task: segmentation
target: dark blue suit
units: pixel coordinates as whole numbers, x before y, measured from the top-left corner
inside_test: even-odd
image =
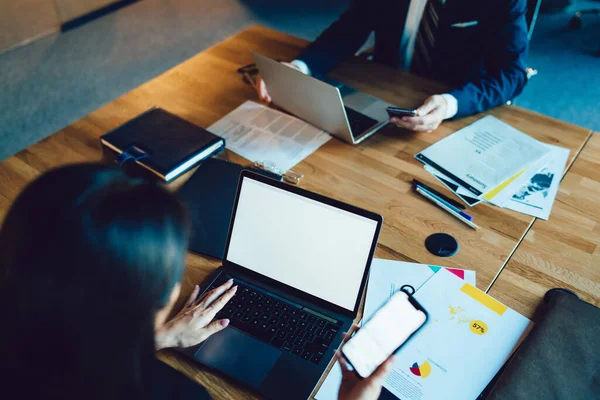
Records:
[[[528,46],[526,18],[526,0],[448,0],[436,39],[435,52],[432,56],[434,67],[429,77],[454,85],[455,89],[449,92],[458,100],[457,118],[486,110],[510,101],[521,92],[527,80],[525,71]],[[354,54],[366,41],[370,32],[375,31],[374,61],[396,67],[403,64],[399,49],[410,1],[406,0],[356,0],[345,13],[300,54],[297,58],[305,62],[315,77],[323,76],[340,63]],[[477,25],[463,28],[451,27],[455,22],[479,21]]]

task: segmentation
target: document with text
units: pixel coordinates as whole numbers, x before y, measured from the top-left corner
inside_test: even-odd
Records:
[[[221,137],[226,139],[226,148],[253,162],[260,161],[270,162],[283,171],[287,171],[311,154],[331,138],[329,134],[297,118],[252,101],[247,101],[206,129]]]
[[[549,148],[545,145],[492,116],[487,116],[439,141],[416,155],[416,159],[433,168],[462,186],[478,197],[494,190],[513,179],[531,165],[536,163],[550,152]]]

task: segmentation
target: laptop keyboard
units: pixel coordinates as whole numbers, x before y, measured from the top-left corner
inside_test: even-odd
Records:
[[[352,133],[355,139],[359,137],[363,134],[370,128],[379,122],[378,121],[359,112],[351,108],[344,106]]]
[[[230,325],[281,350],[310,361],[318,365],[339,331],[342,323],[332,318],[323,316],[298,304],[277,296],[267,294],[260,289],[250,284],[234,279],[238,287],[236,294],[217,315],[217,319],[230,318]],[[222,273],[211,285],[207,290],[211,290],[226,282],[230,277]]]

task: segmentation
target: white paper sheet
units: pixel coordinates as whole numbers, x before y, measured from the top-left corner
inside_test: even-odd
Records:
[[[436,400],[440,399],[473,400],[480,394],[506,361],[528,331],[531,321],[507,307],[445,270],[437,272],[413,297],[428,311],[428,320],[418,333],[414,336],[401,348],[396,356],[393,370],[386,381],[386,388],[403,400]]]
[[[542,219],[548,220],[569,155],[569,150],[554,145],[544,144],[550,151],[547,155],[528,168],[517,178],[495,195],[484,200],[499,207],[506,208]],[[425,170],[430,173],[441,183],[456,194],[466,205],[473,206],[481,202],[473,198],[469,198],[469,191],[454,181],[430,166],[424,165]]]
[[[366,322],[371,318],[378,309],[386,303],[388,299],[404,285],[410,285],[417,291],[437,272],[443,267],[381,259],[373,259],[371,267],[367,289],[363,314],[363,321]],[[476,275],[475,271],[464,270],[460,269],[450,269],[450,271],[458,276],[462,277],[465,281],[475,285]]]
[[[367,321],[379,307],[383,305],[392,294],[406,284],[413,286],[416,291],[420,288],[433,276],[443,268],[442,267],[380,259],[373,259],[368,285],[363,316],[363,321]],[[340,366],[336,362],[321,386],[315,397],[318,400],[334,400],[338,398],[338,391],[342,378]],[[450,271],[458,276],[464,276],[464,281],[475,286],[476,275],[475,271],[452,269]]]
[[[545,145],[492,116],[487,116],[430,146],[415,156],[420,161],[431,166],[457,182],[466,182],[463,186],[477,196],[489,192],[547,154],[549,150]]]
[[[281,170],[286,171],[290,169],[312,153],[331,138],[329,134],[303,121],[284,113],[251,101],[247,101],[240,106],[210,126],[207,130],[226,139],[226,148],[251,161],[266,161],[271,163]]]

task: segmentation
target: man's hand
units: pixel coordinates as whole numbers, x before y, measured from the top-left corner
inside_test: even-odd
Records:
[[[260,74],[257,78],[256,85],[255,87],[261,100],[266,101],[264,102],[270,103],[272,100],[270,95],[269,94],[265,83]],[[300,71],[300,70],[296,65],[289,63],[285,62],[281,62],[281,64],[282,64]]]
[[[413,117],[403,117],[401,118],[393,117],[388,120],[399,127],[409,129],[409,130],[430,132],[436,129],[444,119],[446,115],[448,106],[445,98],[440,95],[433,95],[427,99],[422,106],[417,109],[418,115]]]
[[[237,286],[232,287],[234,280],[229,280],[228,282],[206,293],[202,298],[198,300],[198,295],[200,291],[199,286],[196,285],[182,310],[171,320],[164,324],[156,333],[156,346],[157,350],[169,347],[176,347],[183,348],[196,345],[207,339],[211,335],[220,331],[229,325],[229,319],[213,320],[215,316],[227,303],[235,294],[237,290]]]
[[[355,372],[350,370],[346,361],[338,350],[336,357],[342,371],[342,381],[339,389],[338,400],[374,400],[378,399],[382,389],[382,385],[386,377],[392,368],[393,356],[391,356],[385,361],[368,377],[363,379],[358,376]],[[359,329],[355,324],[350,331],[344,335],[344,343],[350,338],[351,333]]]

